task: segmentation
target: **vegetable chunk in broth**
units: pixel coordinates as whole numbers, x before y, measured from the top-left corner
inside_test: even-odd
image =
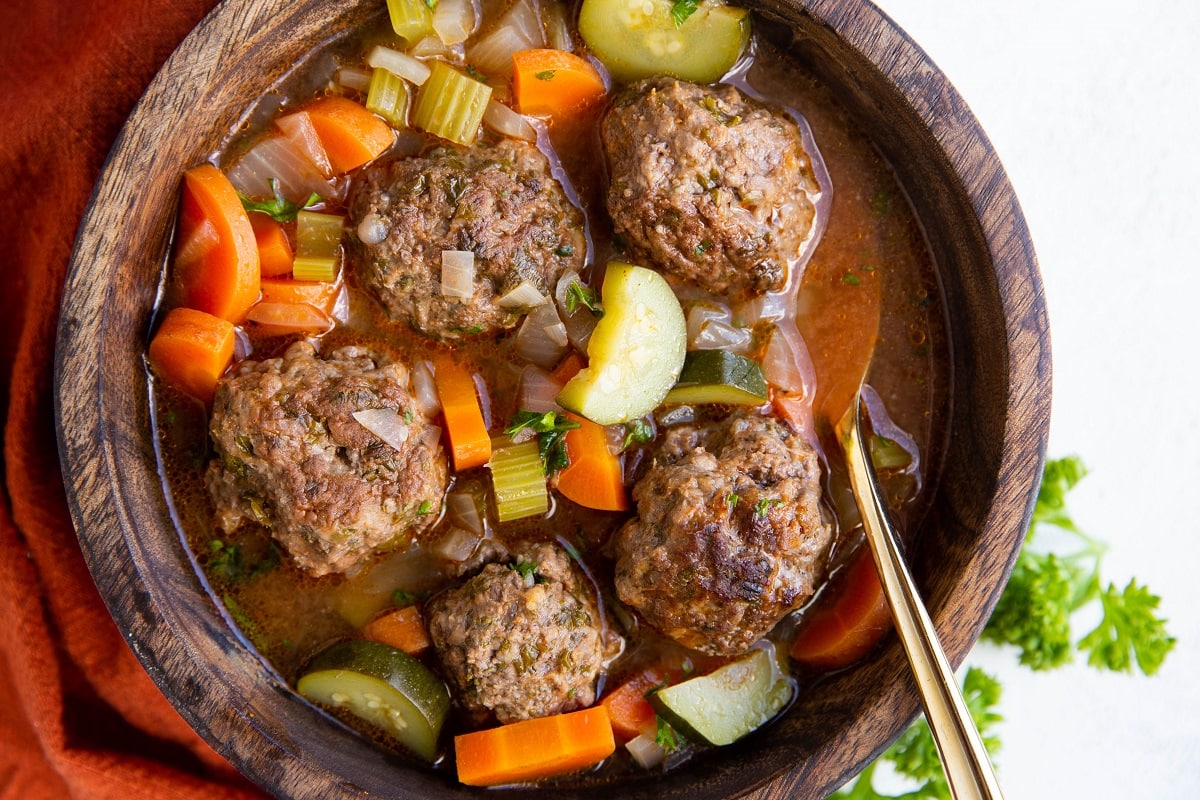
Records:
[[[381,0],[376,22],[312,55],[246,115],[212,162],[187,169],[177,242],[147,359],[163,482],[183,535],[215,596],[261,654],[305,698],[377,743],[476,785],[570,781],[583,770],[628,777],[671,769],[768,724],[801,692],[820,692],[820,675],[864,657],[889,628],[863,561],[857,512],[814,398],[822,393],[808,352],[836,352],[856,317],[804,337],[806,314],[879,290],[882,327],[867,386],[872,454],[894,513],[911,530],[927,508],[936,476],[948,408],[947,339],[939,283],[919,225],[888,166],[827,89],[757,30],[750,12],[719,0],[561,3]],[[514,756],[534,736],[535,757]]]

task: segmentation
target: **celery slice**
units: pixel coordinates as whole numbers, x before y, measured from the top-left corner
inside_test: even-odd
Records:
[[[300,281],[310,281],[333,282],[337,277],[337,257],[311,256],[297,256],[293,263],[293,279]]]
[[[494,442],[493,451],[488,465],[492,473],[498,520],[502,522],[545,513],[549,510],[549,496],[538,445],[536,439],[516,444],[501,444],[510,440],[503,438]]]
[[[426,0],[387,0],[387,6],[392,27],[396,34],[410,44],[434,32],[433,23],[433,15],[431,4],[427,4]]]
[[[296,254],[293,266],[293,277],[298,280],[330,282],[336,280],[344,216],[301,210],[296,217]]]
[[[372,73],[365,106],[370,111],[379,115],[397,128],[406,128],[410,97],[407,82],[400,77],[385,69],[375,68]]]
[[[431,75],[418,91],[413,116],[414,126],[440,137],[464,145],[473,141],[477,134],[492,92],[491,87],[458,71],[441,61],[431,63]]]

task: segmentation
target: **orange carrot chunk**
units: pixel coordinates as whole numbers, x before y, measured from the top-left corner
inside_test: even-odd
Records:
[[[564,496],[578,504],[588,508],[610,511],[623,511],[628,509],[628,498],[624,483],[622,466],[619,457],[609,452],[605,428],[580,416],[567,413],[568,417],[580,423],[580,427],[566,432],[565,441],[570,462],[557,476],[557,490]]]
[[[260,274],[259,255],[253,227],[234,187],[222,173],[210,164],[204,164],[187,171],[184,175],[179,221],[179,244],[175,258],[176,280],[180,295],[180,305],[203,311],[236,324],[240,322],[246,311],[258,298]]]
[[[548,115],[552,117],[563,117],[595,104],[603,98],[606,90],[603,80],[598,71],[587,61],[572,53],[551,49],[533,49],[515,52],[513,56],[514,70],[513,87],[516,104],[520,113],[530,115]]]
[[[554,381],[561,385],[565,385],[568,381],[580,372],[586,365],[586,361],[583,356],[576,351],[572,350],[554,369],[551,374]]]
[[[341,284],[333,282],[315,281],[301,281],[283,278],[263,278],[261,282],[261,303],[306,303],[328,314],[332,314],[342,288]]]
[[[346,173],[378,157],[394,143],[394,133],[386,122],[359,104],[344,97],[328,96],[313,101],[297,112],[307,114],[335,173]]]
[[[835,579],[836,584],[828,588],[835,589],[831,604],[819,605],[807,614],[789,650],[791,657],[800,662],[821,669],[835,669],[850,665],[865,656],[892,627],[892,619],[869,548],[864,547]]]
[[[603,706],[595,706],[584,710],[518,722],[495,728],[455,736],[455,749],[459,780],[466,785],[485,786],[532,780],[569,773],[597,764],[615,751],[615,742],[607,711]]]
[[[229,365],[234,354],[235,328],[230,322],[202,311],[189,308],[175,308],[167,314],[149,346],[149,359],[153,367],[161,378],[207,403],[211,402],[218,379]]]
[[[630,740],[642,734],[652,738],[657,734],[657,714],[646,697],[649,691],[670,681],[678,680],[682,670],[668,670],[660,665],[646,669],[632,677],[604,697],[600,703],[606,708],[615,735],[623,740]]]
[[[260,265],[260,274],[265,277],[275,277],[289,274],[292,270],[294,253],[283,226],[265,213],[251,213],[249,217],[256,241]]]
[[[391,610],[375,618],[363,628],[362,633],[365,638],[382,643],[416,656],[427,650],[431,643],[419,609],[414,605]]]
[[[456,471],[462,471],[486,464],[491,456],[491,440],[485,424],[474,378],[468,370],[447,358],[442,358],[435,364],[435,381]]]

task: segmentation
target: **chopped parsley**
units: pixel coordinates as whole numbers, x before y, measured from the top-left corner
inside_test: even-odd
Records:
[[[515,413],[504,433],[513,438],[522,430],[530,430],[537,434],[539,451],[545,474],[550,475],[570,465],[565,440],[567,431],[581,427],[579,422],[560,416],[555,410],[542,413],[522,410]]]
[[[740,500],[740,496],[736,493],[732,492],[726,495],[725,500],[726,505],[731,509],[735,509]]]
[[[759,499],[756,504],[754,510],[755,515],[759,517],[766,517],[771,507],[782,505],[783,501],[775,498],[764,497]]]
[[[587,308],[595,317],[602,317],[604,313],[603,308],[597,297],[595,290],[582,284],[578,281],[572,281],[567,288],[566,295],[567,313],[574,313],[577,308],[582,307]]]
[[[695,12],[700,4],[700,0],[674,0],[671,10],[671,17],[676,27],[682,26]]]
[[[248,212],[258,212],[266,214],[276,221],[282,223],[293,222],[300,211],[321,201],[321,197],[313,192],[303,203],[293,203],[289,201],[281,194],[277,179],[271,177],[268,182],[273,194],[273,199],[265,201],[256,201],[246,196],[239,191],[238,195],[244,208]]]
[[[392,592],[391,599],[393,604],[398,607],[405,607],[413,605],[418,602],[420,596],[402,589],[397,589]]]
[[[861,285],[862,281],[858,276],[848,271],[843,276],[843,281],[846,285],[855,286]]]
[[[524,581],[528,582],[537,578],[537,574],[538,564],[530,562],[513,562],[508,565],[510,569],[519,574]]]
[[[534,74],[534,77],[539,80],[546,81],[552,80],[556,72],[557,71],[552,69],[538,72]]]
[[[417,509],[417,515],[428,515],[433,509],[433,505],[431,501],[427,500],[423,500],[419,505]]]
[[[654,440],[654,430],[652,425],[648,422],[646,418],[638,418],[626,422],[624,426],[627,433],[622,445],[622,450],[628,449],[632,444],[643,444]]]
[[[656,729],[655,742],[666,753],[670,753],[679,749],[681,745],[680,738],[681,738],[670,724],[660,717],[656,716]]]

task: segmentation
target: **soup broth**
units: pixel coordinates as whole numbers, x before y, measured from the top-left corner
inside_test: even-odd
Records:
[[[413,602],[420,606],[494,561],[504,563],[525,542],[557,541],[574,556],[597,596],[605,630],[625,640],[596,680],[597,699],[649,665],[670,662],[699,675],[731,661],[731,657],[697,652],[655,631],[614,593],[614,537],[636,511],[601,511],[585,508],[552,491],[549,512],[510,522],[498,521],[487,466],[452,472],[449,493],[472,501],[483,522],[472,531],[461,507],[430,508],[438,521],[417,537],[401,536],[392,550],[378,553],[345,573],[314,577],[295,563],[265,525],[245,524],[232,532],[220,529],[205,475],[214,456],[208,407],[152,375],[150,385],[163,482],[181,533],[214,595],[254,648],[293,686],[315,654],[334,641],[359,638],[365,624],[385,609]],[[900,528],[913,531],[928,506],[936,480],[949,405],[948,342],[939,281],[919,224],[887,163],[825,87],[770,42],[753,34],[749,48],[725,81],[805,124],[828,176],[828,204],[819,241],[805,262],[793,264],[800,318],[822,294],[809,291],[812,284],[840,284],[849,292],[866,280],[880,280],[882,303],[879,336],[868,379],[868,398],[875,440],[902,452],[879,466],[882,481]],[[486,387],[483,416],[490,435],[498,438],[520,410],[521,382],[530,365],[517,351],[514,332],[458,337],[446,342],[420,335],[397,323],[347,267],[348,246],[341,255],[335,326],[311,340],[322,355],[346,346],[367,346],[384,359],[415,366],[449,355]],[[581,280],[598,291],[606,262],[628,255],[605,209],[609,181],[600,138],[600,122],[625,90],[611,81],[605,101],[568,119],[555,118],[536,141],[583,214],[588,247]],[[251,110],[212,161],[226,170],[261,137],[280,113],[300,107],[316,95],[336,94],[363,101],[363,92],[345,85],[346,70],[362,70],[364,55],[376,44],[396,45],[382,13],[376,25],[314,53]],[[790,612],[765,638],[783,655],[811,609],[836,601],[839,573],[862,541],[854,503],[827,424],[819,419],[798,433],[814,444],[822,469],[821,509],[834,535],[820,562],[823,587],[807,607]],[[275,359],[304,334],[274,335],[249,322],[239,327],[238,359]],[[632,441],[619,455],[627,489],[647,474],[657,443]],[[647,418],[660,437],[680,419],[720,417],[727,409],[662,407]],[[480,725],[457,704],[441,737],[440,768],[453,769],[451,735]],[[437,144],[433,136],[408,129],[385,159],[419,157]],[[819,691],[820,670],[792,661],[789,669],[797,691]],[[479,32],[486,32],[508,9],[507,4],[484,2]],[[601,769],[620,774],[640,770],[621,748]],[[388,748],[406,751],[393,741],[344,713],[342,718]],[[488,76],[497,98],[511,94],[511,82],[502,76]],[[542,10],[549,22],[576,19],[577,9]],[[698,302],[694,290],[674,282],[686,311]],[[666,762],[672,768],[702,747],[693,741]],[[345,201],[327,197],[322,210],[345,214]],[[432,651],[419,657],[438,673],[442,668]],[[569,42],[578,53],[587,51],[572,27]],[[489,130],[481,136],[492,142],[503,137]],[[609,435],[618,440],[625,431],[613,425]],[[798,396],[811,402],[811,384]]]

